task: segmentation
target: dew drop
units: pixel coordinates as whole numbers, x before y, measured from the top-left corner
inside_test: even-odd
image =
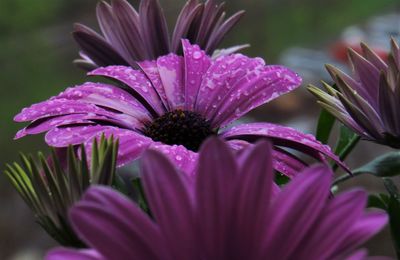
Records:
[[[202,58],[203,55],[202,54],[200,51],[195,51],[193,54],[193,58],[197,60],[201,58]]]

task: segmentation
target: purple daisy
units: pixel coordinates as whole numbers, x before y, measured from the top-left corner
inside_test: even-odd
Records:
[[[309,89],[317,98],[320,105],[328,111],[349,128],[366,140],[389,146],[398,149],[400,148],[400,54],[400,47],[393,38],[391,41],[391,50],[386,61],[382,60],[377,53],[372,50],[365,44],[361,43],[362,54],[359,54],[353,50],[349,49],[349,59],[354,72],[351,77],[342,71],[328,64],[327,69],[338,88],[336,89],[324,83],[325,91],[311,85]]]
[[[273,181],[274,177],[272,166],[271,144],[267,142],[260,142],[235,157],[229,145],[214,137],[203,145],[200,152],[196,178],[194,182],[176,169],[166,157],[157,151],[148,151],[142,161],[142,173],[144,189],[153,217],[149,217],[135,204],[120,194],[108,188],[102,187],[91,188],[69,213],[74,228],[91,249],[82,251],[67,249],[56,249],[48,253],[46,259],[50,260],[77,259],[253,259],[305,259],[309,260],[326,259],[366,259],[366,252],[357,248],[381,230],[388,220],[384,212],[365,212],[367,194],[360,190],[349,191],[332,198],[330,192],[332,173],[328,166],[320,165],[307,168],[280,191]]]
[[[103,133],[107,136],[113,135],[120,141],[118,163],[122,165],[138,158],[145,149],[152,147],[163,151],[185,171],[192,172],[197,158],[196,152],[204,140],[209,136],[218,135],[226,139],[233,149],[237,150],[260,138],[269,138],[276,146],[274,153],[274,165],[277,170],[289,176],[305,167],[305,163],[294,155],[278,147],[279,146],[295,149],[322,161],[326,155],[345,167],[331,151],[329,147],[321,144],[312,135],[304,134],[288,127],[267,123],[254,123],[238,125],[230,129],[225,129],[228,125],[251,110],[298,87],[301,83],[301,79],[297,74],[282,66],[270,65],[266,66],[262,58],[250,58],[240,54],[233,54],[213,60],[196,45],[191,45],[188,40],[183,40],[184,57],[171,54],[161,57],[154,61],[147,61],[139,63],[141,70],[136,70],[130,67],[114,66],[96,69],[88,74],[94,76],[104,76],[122,83],[119,87],[102,83],[87,83],[71,88],[48,100],[24,109],[14,119],[19,122],[32,121],[29,125],[17,133],[16,138],[31,134],[47,132],[45,139],[50,146],[61,147],[83,143],[90,147],[93,138],[100,137]]]
[[[158,0],[141,0],[138,13],[126,0],[112,0],[110,4],[104,1],[99,2],[97,9],[97,17],[103,37],[91,29],[81,24],[76,24],[73,35],[81,50],[81,59],[74,61],[80,66],[89,70],[100,66],[123,65],[136,67],[136,61],[151,60],[170,53],[181,54],[182,50],[180,42],[184,37],[193,43],[197,44],[209,54],[213,54],[216,49],[226,35],[237,23],[243,15],[244,11],[237,12],[232,16],[225,20],[225,3],[219,4],[214,0],[208,0],[204,3],[194,0],[187,1],[179,14],[172,36],[169,35],[167,24],[163,11]],[[230,48],[221,53],[234,52],[247,46],[243,45]]]

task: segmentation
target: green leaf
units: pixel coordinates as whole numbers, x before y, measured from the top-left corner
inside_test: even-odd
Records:
[[[336,145],[335,152],[339,157],[343,157],[347,156],[348,150],[353,148],[353,142],[359,138],[359,136],[352,131],[350,129],[343,125],[341,125],[340,128],[340,133],[339,138]],[[340,158],[343,159],[345,158]]]
[[[140,178],[136,178],[132,180],[132,182],[134,189],[137,194],[137,199],[136,201],[140,208],[146,213],[150,216],[151,216],[150,207],[149,209],[148,205]]]
[[[353,171],[356,174],[362,173],[366,173],[374,175],[378,177],[391,177],[396,176],[400,174],[400,151],[395,151],[397,152],[391,152],[381,156]]]
[[[360,136],[359,136],[342,124],[341,123],[340,129],[340,133],[339,138],[336,145],[335,152],[335,153],[342,161],[346,159],[346,158],[355,147],[359,141],[360,140]],[[338,165],[334,163],[333,168],[335,171],[338,167]]]
[[[336,119],[333,115],[326,110],[322,109],[319,117],[317,126],[316,135],[317,140],[325,144],[327,144],[333,127]]]
[[[286,184],[290,181],[290,178],[285,175],[282,174],[278,172],[275,175],[275,183],[280,186],[282,186]]]
[[[367,206],[369,208],[377,208],[385,210],[387,209],[387,206],[385,202],[380,195],[372,194],[371,193],[368,197],[368,201]]]
[[[389,202],[388,208],[387,210],[389,217],[390,228],[393,242],[398,258],[400,255],[400,204],[399,200],[392,196],[391,195]]]

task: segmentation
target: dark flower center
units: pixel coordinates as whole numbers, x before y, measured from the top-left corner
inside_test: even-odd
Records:
[[[144,134],[154,140],[170,145],[182,145],[193,151],[197,151],[204,140],[210,136],[216,134],[211,128],[210,123],[199,114],[195,112],[182,110],[178,109],[163,115],[144,128]]]

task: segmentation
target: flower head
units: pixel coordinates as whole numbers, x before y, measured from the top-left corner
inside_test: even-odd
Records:
[[[242,124],[227,130],[222,129],[254,108],[296,88],[300,85],[301,79],[297,74],[282,66],[270,65],[266,66],[261,58],[249,58],[240,54],[233,54],[213,60],[196,45],[192,45],[185,39],[183,43],[184,57],[171,54],[161,57],[154,61],[139,62],[140,70],[122,66],[112,66],[93,70],[89,75],[104,76],[118,81],[120,86],[100,83],[88,83],[68,89],[57,96],[24,109],[15,117],[15,121],[33,121],[30,125],[17,133],[16,138],[31,134],[47,132],[45,140],[50,146],[61,147],[83,143],[90,145],[93,139],[103,134],[119,138],[120,144],[118,163],[122,165],[139,157],[142,152],[150,146],[166,153],[186,172],[193,172],[197,156],[196,152],[206,138],[213,135],[218,135],[228,140],[232,148],[238,150],[259,138],[269,138],[278,146],[293,148],[320,160],[324,160],[322,154],[338,160],[328,147],[321,144],[313,136],[304,134],[290,128],[267,123]],[[290,176],[306,165],[294,155],[276,147],[274,154],[274,164],[276,169]]]
[[[167,158],[155,151],[148,151],[142,162],[142,175],[145,192],[154,220],[144,213],[132,202],[110,189],[99,187],[90,189],[70,213],[71,220],[75,229],[92,249],[88,251],[77,251],[66,249],[56,249],[47,254],[47,259],[69,259],[73,256],[83,259],[280,259],[364,259],[365,251],[357,251],[359,246],[378,232],[387,223],[387,215],[382,212],[365,212],[367,196],[365,192],[358,190],[344,193],[334,198],[330,198],[330,188],[332,173],[328,167],[321,165],[309,168],[297,175],[281,192],[273,181],[271,146],[268,142],[260,142],[235,157],[228,145],[215,138],[209,140],[201,149],[195,182],[177,171]]]
[[[391,43],[392,47],[387,62],[383,61],[380,57],[364,44],[361,45],[363,51],[362,55],[350,49],[349,54],[350,61],[354,71],[353,78],[333,66],[328,65],[327,69],[335,82],[338,89],[335,89],[324,82],[327,93],[313,86],[308,89],[319,99],[319,103],[343,123],[365,139],[396,148],[400,148],[400,71],[400,52],[399,47],[396,42],[392,39]]]
[[[138,13],[126,0],[111,0],[111,5],[102,0],[97,7],[97,17],[103,36],[98,34],[90,28],[76,23],[73,35],[81,50],[82,59],[76,60],[77,64],[89,70],[99,66],[124,65],[136,67],[136,61],[151,60],[170,53],[181,54],[182,50],[180,43],[181,39],[185,38],[198,45],[208,54],[212,54],[228,32],[233,28],[243,15],[243,11],[237,13],[225,20],[224,4],[217,4],[215,0],[207,0],[204,4],[196,0],[189,0],[182,9],[176,23],[172,36],[169,35],[166,20],[158,0],[141,0]],[[238,46],[228,50],[235,51],[242,46]]]
[[[66,246],[81,247],[85,246],[83,242],[79,239],[71,228],[67,213],[74,203],[78,201],[89,186],[97,184],[110,186],[115,184],[115,176],[117,149],[118,143],[111,138],[107,140],[103,137],[98,144],[95,138],[92,153],[93,157],[87,160],[85,154],[85,148],[82,147],[80,160],[72,147],[53,151],[52,156],[47,159],[39,152],[39,164],[30,156],[21,155],[22,162],[21,165],[15,163],[11,165],[7,165],[6,175],[15,188],[34,213],[36,220],[46,231],[53,238],[62,245]]]

